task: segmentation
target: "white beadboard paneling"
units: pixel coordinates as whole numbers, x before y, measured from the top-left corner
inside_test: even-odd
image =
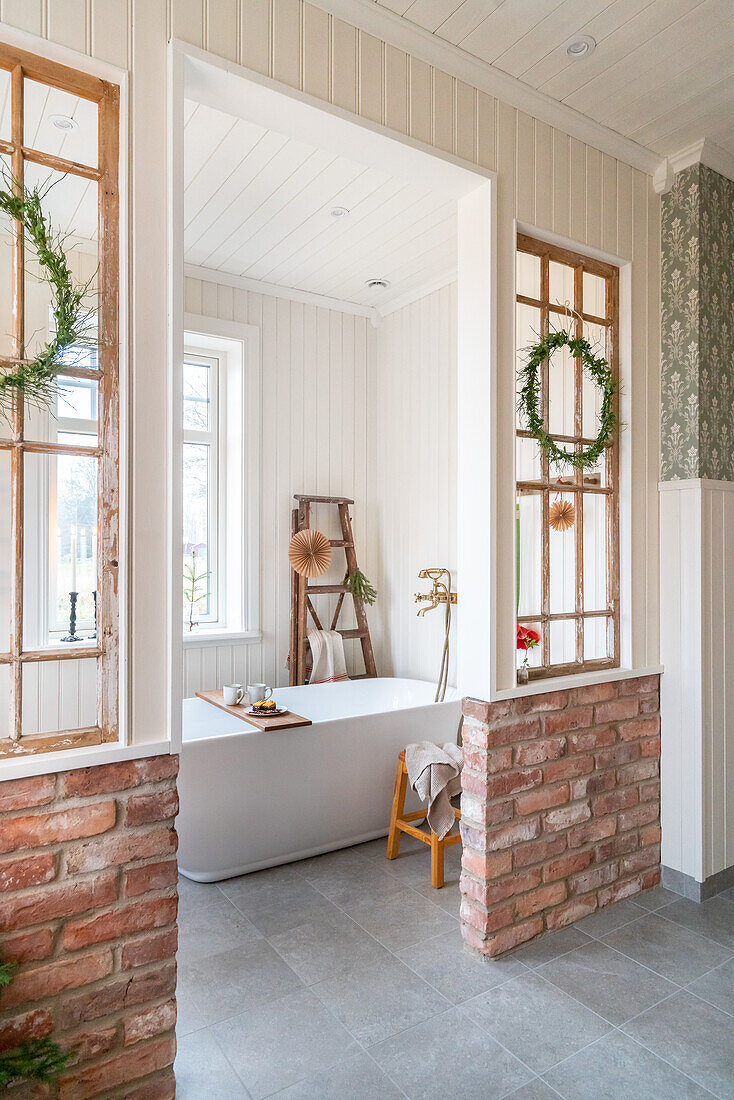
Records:
[[[184,253],[186,262],[215,271],[332,297],[359,305],[384,307],[455,277],[456,208],[445,194],[428,191],[421,182],[391,177],[384,171],[303,143],[201,104],[188,112],[184,138]],[[407,128],[407,63],[404,55],[390,51],[394,110],[403,113],[402,130]],[[463,121],[470,131],[468,154],[474,156],[474,92]],[[366,288],[367,278],[384,277],[391,284],[388,291]],[[345,207],[347,217],[330,217],[331,206]],[[443,139],[452,141],[450,118]]]
[[[442,607],[419,618],[412,594],[430,589],[430,583],[417,579],[421,567],[445,566],[452,570],[456,585],[456,339],[457,295],[455,283],[387,316],[373,335],[374,353],[370,358],[368,429],[370,529],[368,564],[380,595],[376,607],[374,643],[379,672],[437,680],[443,642],[444,616]],[[455,665],[452,658],[450,680],[455,683]]]
[[[661,495],[661,655],[666,671],[661,682],[662,731],[663,837],[663,863],[700,881],[734,864],[734,811],[730,794],[734,760],[734,619],[729,610],[734,584],[734,486],[730,483],[695,480],[663,484]]]

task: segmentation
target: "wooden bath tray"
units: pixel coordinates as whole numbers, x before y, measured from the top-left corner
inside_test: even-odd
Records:
[[[313,721],[291,712],[274,718],[258,717],[247,714],[247,704],[228,705],[223,702],[223,691],[219,690],[196,691],[196,696],[263,731],[292,728],[311,725]]]

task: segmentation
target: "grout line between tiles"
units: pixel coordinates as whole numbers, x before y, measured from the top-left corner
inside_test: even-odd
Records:
[[[636,965],[641,967],[657,977],[662,979],[667,982],[676,987],[676,991],[686,987],[679,982],[677,982],[658,971],[648,964],[640,962],[639,960],[625,953],[625,952],[602,939],[601,940],[593,941],[600,944]],[[573,949],[564,955],[559,957],[566,957],[569,955],[586,948],[588,945],[585,944]],[[555,959],[541,965],[537,970],[542,970],[551,963],[556,961]],[[546,979],[556,985],[552,978],[543,975]],[[630,923],[636,923],[635,921]]]
[[[651,1054],[665,1064],[703,1090],[709,1095],[718,1099],[716,1100],[723,1100],[719,1093],[714,1093],[703,1085],[689,1074],[682,1070],[660,1054],[649,1047],[636,1037],[624,1032],[621,1033],[624,1034],[639,1046]]]

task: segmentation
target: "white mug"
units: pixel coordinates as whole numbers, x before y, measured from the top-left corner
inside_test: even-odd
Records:
[[[271,697],[273,689],[264,684],[256,684],[254,685],[248,685],[247,691],[250,704],[257,702],[268,700]]]
[[[223,700],[225,704],[229,706],[236,705],[242,702],[245,692],[243,686],[238,684],[223,685]]]

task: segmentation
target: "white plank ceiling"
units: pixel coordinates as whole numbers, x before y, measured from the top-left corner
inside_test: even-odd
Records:
[[[662,155],[670,155],[705,137],[734,155],[734,3],[730,0],[373,0],[380,5],[573,108]],[[593,36],[598,46],[589,57],[571,61],[563,47],[569,38],[581,34]]]
[[[397,179],[366,165],[313,147],[200,104],[187,102],[185,120],[184,173],[185,261],[210,270],[342,299],[357,305],[387,308],[393,302],[456,277],[456,203],[445,195],[429,191],[418,182]],[[366,280],[380,277],[390,282],[389,290],[366,288]],[[336,219],[329,211],[344,206],[350,214]]]

